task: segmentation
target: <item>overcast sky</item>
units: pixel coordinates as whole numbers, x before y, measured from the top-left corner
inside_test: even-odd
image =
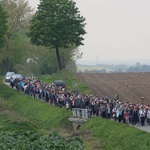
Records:
[[[148,60],[150,63],[150,0],[75,0],[76,3],[82,16],[86,17],[86,22],[87,24],[85,29],[87,32],[84,42],[85,45],[80,48],[83,53],[83,58],[79,61],[100,61],[102,62],[108,60],[119,61],[123,60],[127,62],[130,61],[140,62],[140,60]],[[40,0],[29,0],[29,3],[34,7],[36,7]]]

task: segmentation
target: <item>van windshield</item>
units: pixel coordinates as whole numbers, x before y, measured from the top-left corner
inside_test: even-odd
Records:
[[[13,75],[15,73],[11,72],[7,72],[6,76],[8,77]]]

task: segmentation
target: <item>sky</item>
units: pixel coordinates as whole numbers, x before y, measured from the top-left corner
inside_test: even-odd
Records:
[[[149,10],[150,4],[150,0],[74,0],[76,3],[76,5],[79,9],[80,13],[86,20],[87,25],[86,25],[85,29],[87,33],[84,37],[85,39],[83,42],[84,46],[79,47],[81,53],[82,51],[83,53],[82,59],[76,62],[78,63],[86,64],[99,63],[107,63],[105,62],[112,63],[134,63],[138,62],[146,64],[150,63],[150,8]],[[35,8],[39,3],[39,0],[28,0],[30,5]]]

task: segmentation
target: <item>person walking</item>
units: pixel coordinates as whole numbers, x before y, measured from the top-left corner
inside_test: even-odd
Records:
[[[139,110],[139,114],[142,127],[143,126],[145,125],[145,117],[146,111],[145,111],[143,106],[141,106]]]
[[[137,126],[139,115],[139,114],[138,110],[136,106],[134,106],[134,108],[131,115],[132,115],[132,125]]]
[[[123,122],[127,124],[129,124],[129,119],[130,113],[128,108],[125,108],[123,114],[123,119],[124,121]]]
[[[149,105],[147,112],[147,122],[150,126],[150,107]]]
[[[118,118],[118,122],[121,123],[122,122],[124,118],[123,113],[124,115],[124,107],[121,105],[118,111],[118,116],[117,114]]]

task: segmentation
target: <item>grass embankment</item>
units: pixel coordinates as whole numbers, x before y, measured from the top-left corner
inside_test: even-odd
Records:
[[[64,80],[66,82],[67,88],[69,91],[74,90],[72,89],[76,89],[76,90],[81,92],[84,93],[88,94],[92,94],[92,92],[89,88],[87,84],[82,82],[82,83],[77,80],[72,74],[64,70],[62,71],[58,71],[57,73],[50,75],[43,76],[39,77],[39,79],[47,83],[51,83],[55,81],[56,80]],[[75,85],[77,86],[74,86]]]
[[[144,131],[142,131],[134,127],[128,125],[122,124],[117,123],[117,122],[105,119],[99,118],[93,118],[83,126],[80,128],[84,131],[90,131],[91,132],[94,139],[92,139],[84,142],[87,146],[88,144],[87,149],[91,150],[91,145],[93,149],[101,149],[101,148],[105,150],[145,150],[149,150],[150,148],[150,134]],[[95,141],[95,145],[93,148],[93,144],[90,144]],[[101,144],[98,144],[99,139]]]
[[[37,100],[31,98],[25,95],[20,94],[16,91],[9,88],[1,82],[0,83],[0,131],[7,131],[12,132],[21,130],[28,131],[40,131],[46,134],[51,130],[60,131],[60,129],[68,129],[69,125],[68,118],[71,114],[71,112],[68,112],[64,109],[57,108],[49,105]],[[102,149],[107,150],[150,150],[150,134],[132,127],[112,121],[106,119],[98,118],[92,118],[91,120],[84,124],[81,128],[76,134],[82,138],[84,142],[85,150],[98,150]],[[48,76],[39,78],[45,82],[50,83],[55,80],[62,79],[67,83],[67,88],[69,84],[69,90],[75,82],[78,86],[78,90],[85,88],[85,94],[88,89],[87,84],[82,87],[82,83],[78,83],[75,78],[68,73],[64,71],[56,75]],[[0,82],[2,79],[0,77]]]
[[[61,109],[42,102],[38,100],[36,100],[23,94],[21,94],[17,91],[7,87],[7,85],[2,84],[2,78],[0,78],[0,131],[8,131],[27,130],[32,131],[34,130],[41,131],[43,130],[44,132],[52,130],[57,130],[61,128],[66,128],[66,130],[69,126],[69,124],[68,117],[72,114],[69,110],[68,113],[65,109]]]

